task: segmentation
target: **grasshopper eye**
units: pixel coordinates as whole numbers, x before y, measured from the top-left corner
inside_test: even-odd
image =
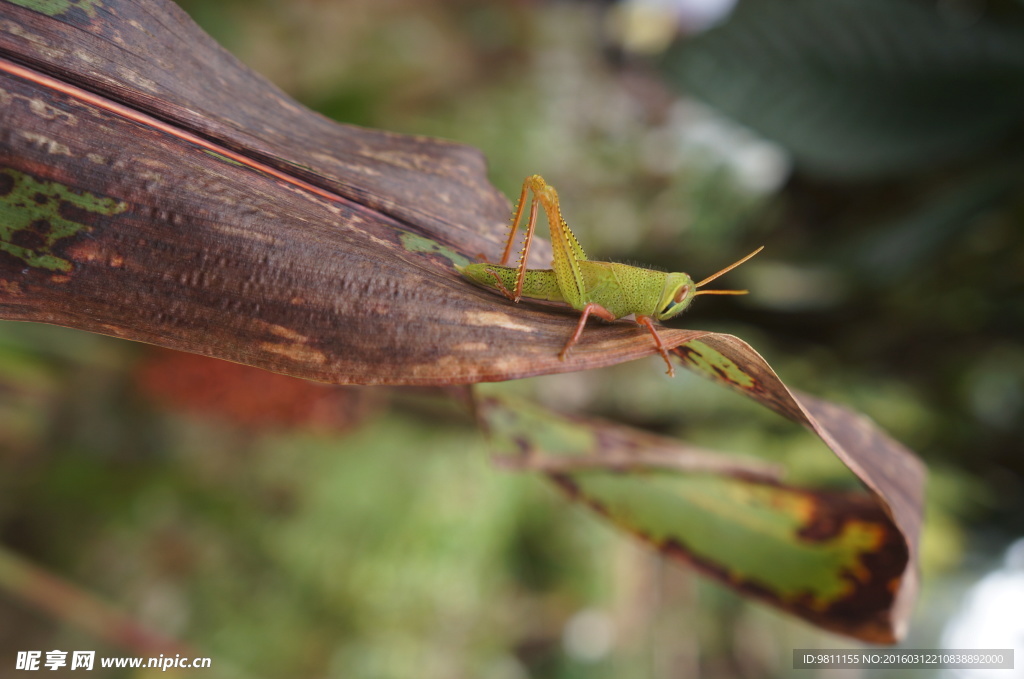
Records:
[[[677,304],[682,302],[686,297],[689,293],[690,289],[689,286],[683,285],[678,291],[673,298],[673,301]]]

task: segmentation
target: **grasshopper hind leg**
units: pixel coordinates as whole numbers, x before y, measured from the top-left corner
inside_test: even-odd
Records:
[[[517,296],[505,286],[503,280],[497,272],[489,268],[484,270],[495,279],[495,286],[505,297],[514,302],[519,302],[519,297]]]
[[[530,200],[530,210],[527,219],[526,231],[517,266],[518,272],[513,294],[510,299],[517,303],[521,298],[527,266],[528,255],[536,227],[539,206],[543,204],[554,234],[554,225],[562,222],[558,205],[558,197],[554,189],[548,185],[540,175],[533,175],[525,179],[509,225],[509,232],[500,262],[500,266],[507,266],[514,246],[516,233],[523,214],[528,196]]]
[[[519,224],[521,220],[529,192],[533,191],[529,216],[528,216],[526,233],[518,262],[518,272],[514,292],[510,293],[499,280],[499,285],[502,292],[513,302],[519,302],[521,298],[523,285],[527,263],[527,258],[535,229],[538,210],[537,190],[534,179],[536,175],[526,179],[523,184],[522,189],[511,219],[505,247],[499,265],[507,266],[510,258]]]

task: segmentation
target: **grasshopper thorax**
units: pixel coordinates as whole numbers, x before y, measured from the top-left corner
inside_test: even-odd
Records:
[[[688,307],[696,292],[696,286],[690,276],[684,273],[670,273],[665,276],[665,282],[659,302],[654,315],[659,320],[667,320],[679,314]]]

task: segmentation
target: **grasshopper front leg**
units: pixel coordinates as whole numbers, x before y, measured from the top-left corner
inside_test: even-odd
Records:
[[[653,337],[658,350],[668,367],[667,374],[671,377],[675,376],[674,368],[669,357],[667,349],[663,343],[657,331],[653,322],[649,316],[637,314],[636,317],[637,323],[643,325],[649,330]]]
[[[578,342],[588,318],[592,314],[608,321],[615,321],[617,316],[600,305],[595,303],[588,303],[583,307],[580,319],[574,332],[562,350],[559,355],[560,360],[565,360],[574,345]],[[636,319],[637,323],[647,328],[652,335],[658,351],[668,367],[667,373],[671,378],[676,375],[667,350],[652,320],[649,316],[637,314]]]
[[[610,321],[616,320],[615,315],[600,305],[595,303],[588,303],[583,307],[579,321],[573,334],[569,339],[559,354],[560,360],[565,360],[572,348],[578,341],[585,326],[587,320],[592,313],[597,316],[605,320]]]

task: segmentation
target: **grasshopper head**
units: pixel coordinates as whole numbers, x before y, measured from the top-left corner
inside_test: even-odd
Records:
[[[698,283],[694,283],[688,274],[681,273],[671,273],[667,275],[661,298],[654,315],[659,320],[667,320],[677,315],[687,308],[694,297],[702,294],[735,295],[747,294],[747,290],[696,290],[700,287],[747,261],[762,250],[763,246],[750,254]]]
[[[666,276],[665,284],[654,315],[659,320],[667,320],[679,314],[687,308],[695,295],[696,291],[696,286],[690,276],[684,273],[671,273]]]

